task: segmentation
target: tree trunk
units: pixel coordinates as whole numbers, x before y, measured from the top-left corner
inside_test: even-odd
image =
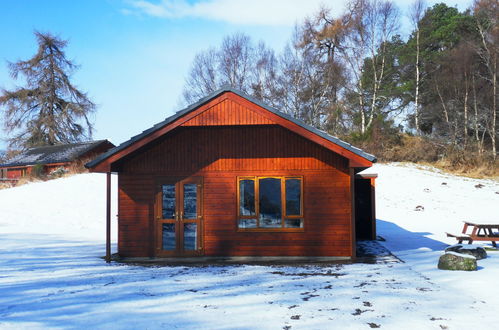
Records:
[[[419,40],[420,34],[419,27],[416,32],[416,74],[415,95],[415,122],[416,134],[420,134],[419,119],[419,86],[420,82],[419,61],[420,49]]]
[[[475,138],[476,140],[478,153],[481,155],[483,151],[481,142],[479,134],[478,117],[478,109],[476,91],[475,75],[472,76],[473,96],[473,102],[475,121],[474,119],[475,134]]]
[[[440,99],[443,109],[444,117],[447,124],[449,124],[449,117],[446,105],[444,100],[442,96],[438,87],[438,83],[436,81],[435,83],[436,89]]]
[[[364,103],[362,93],[363,87],[362,82],[363,81],[359,80],[359,91],[358,93],[360,110],[361,118],[361,133],[364,134],[366,130],[366,121],[364,107]]]
[[[464,105],[464,145],[465,149],[467,147],[468,131],[468,93],[469,95],[468,86],[468,79],[466,71],[465,72],[465,86]]]
[[[491,131],[492,151],[494,160],[495,160],[497,156],[496,142],[496,138],[497,132],[496,133],[497,111],[497,102],[496,104],[497,96],[497,53],[495,53],[494,56],[492,80],[493,86],[493,97],[492,120],[492,133]]]

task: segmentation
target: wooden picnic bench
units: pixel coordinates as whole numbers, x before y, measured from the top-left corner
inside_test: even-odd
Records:
[[[446,233],[448,237],[453,237],[457,239],[459,244],[466,240],[470,244],[474,241],[491,241],[493,246],[497,248],[497,241],[499,241],[499,224],[485,223],[476,223],[472,222],[464,221],[463,229],[461,234],[456,234]]]

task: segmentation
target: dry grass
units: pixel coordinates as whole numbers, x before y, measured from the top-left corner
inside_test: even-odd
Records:
[[[479,155],[477,158],[473,159],[468,162],[455,162],[451,159],[447,158],[442,159],[434,163],[430,164],[431,165],[450,173],[458,175],[476,178],[485,178],[497,180],[499,181],[499,160],[494,161],[487,158],[483,159]]]
[[[377,139],[376,141],[364,143],[361,148],[377,156],[379,161],[384,162],[409,162],[424,165],[432,166],[449,173],[457,175],[478,178],[486,178],[499,180],[499,160],[493,160],[490,154],[478,154],[471,145],[470,150],[459,149],[454,146],[444,142],[426,137],[405,135],[401,135],[400,140],[396,143],[387,143],[388,140]]]

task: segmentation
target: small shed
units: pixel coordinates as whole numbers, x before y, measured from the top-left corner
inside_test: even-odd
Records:
[[[6,180],[16,180],[24,176],[31,174],[32,170],[35,165],[43,165],[43,172],[47,174],[61,167],[66,169],[72,165],[83,164],[114,147],[112,143],[107,140],[100,140],[96,141],[92,141],[68,144],[51,145],[36,147],[28,149],[9,159],[6,163],[0,164],[0,178]]]
[[[335,137],[331,136],[234,89],[223,88],[150,128],[85,165],[93,172],[107,173],[108,183],[108,259],[110,254],[109,245],[110,173],[118,173],[118,253],[120,257],[132,258],[249,256],[254,257],[331,257],[346,259],[355,258],[356,234],[355,180],[361,180],[357,173],[372,166],[375,157]],[[368,198],[374,197],[369,190]]]

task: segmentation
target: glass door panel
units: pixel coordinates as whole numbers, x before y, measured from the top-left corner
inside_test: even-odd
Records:
[[[195,223],[184,223],[184,229],[183,227],[184,237],[184,241],[183,243],[185,252],[186,251],[193,251],[197,250],[197,224]]]
[[[162,226],[162,249],[166,251],[172,251],[176,250],[176,236],[175,223],[163,223]]]
[[[166,185],[162,185],[162,218],[165,219],[173,219],[175,218],[176,206],[176,188],[174,184],[164,184]]]
[[[183,219],[197,219],[198,198],[197,197],[197,184],[193,183],[188,183],[183,185],[184,196],[183,197]]]

